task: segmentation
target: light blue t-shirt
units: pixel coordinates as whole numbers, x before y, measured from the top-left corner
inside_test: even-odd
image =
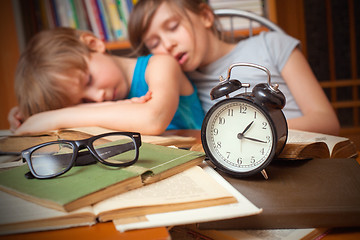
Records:
[[[204,117],[204,113],[200,103],[195,85],[193,85],[194,91],[191,95],[185,96],[180,96],[178,108],[171,122],[166,130],[177,129],[201,129],[202,122]],[[145,95],[148,91],[148,85],[145,79],[145,73],[148,62],[152,55],[142,56],[137,59],[130,90],[129,94],[127,98],[140,97]]]
[[[223,98],[217,99],[212,101],[209,94],[212,88],[219,83],[219,76],[227,77],[228,70],[231,64],[242,62],[257,64],[265,67],[270,71],[272,84],[279,84],[279,88],[284,94],[286,98],[286,104],[283,111],[287,119],[299,117],[303,115],[281,74],[283,68],[293,50],[299,45],[299,41],[285,34],[276,32],[263,32],[256,36],[240,41],[232,51],[223,57],[208,65],[193,72],[187,73],[188,78],[197,85],[199,97],[205,112],[209,110],[211,106]],[[240,80],[243,83],[250,83],[249,92],[256,84],[267,82],[267,76],[265,72],[254,68],[246,67],[234,67],[231,72],[231,78]],[[238,92],[234,92],[231,96],[245,91],[241,88]]]

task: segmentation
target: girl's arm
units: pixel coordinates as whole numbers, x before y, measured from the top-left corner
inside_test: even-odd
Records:
[[[315,132],[325,133],[335,135],[339,133],[340,126],[336,115],[331,105],[311,69],[307,61],[299,49],[295,49],[290,56],[282,71],[282,75],[302,112],[304,116],[297,118],[289,119],[288,124],[289,128]]]
[[[98,126],[123,131],[138,131],[144,134],[151,134],[155,135],[160,134],[164,131],[171,121],[177,109],[179,100],[180,82],[186,78],[176,61],[172,57],[160,55],[154,56],[150,59],[145,75],[151,94],[151,99],[144,103],[139,103],[127,100],[123,101],[98,103],[83,104],[56,110],[36,114],[27,119],[15,132],[15,134],[20,134],[49,131],[54,129],[75,127]]]

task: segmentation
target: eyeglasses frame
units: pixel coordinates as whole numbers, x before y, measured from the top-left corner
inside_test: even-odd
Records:
[[[138,160],[139,154],[139,150],[142,143],[140,133],[136,132],[110,132],[106,133],[90,137],[90,138],[79,140],[60,140],[43,143],[26,149],[21,152],[23,162],[26,162],[29,167],[31,174],[35,177],[39,179],[48,179],[56,177],[61,175],[65,173],[71,169],[75,164],[79,154],[79,151],[83,149],[88,149],[92,156],[94,156],[97,161],[105,165],[115,167],[124,167],[129,166],[133,164]],[[36,173],[32,165],[31,156],[33,152],[40,148],[57,143],[62,143],[71,145],[73,148],[73,153],[72,157],[71,162],[67,168],[62,171],[58,173],[46,176],[41,176]],[[133,141],[135,145],[135,157],[132,161],[124,163],[110,163],[103,160],[96,152],[93,146],[93,142],[100,138],[111,136],[115,135],[122,135],[130,137]]]

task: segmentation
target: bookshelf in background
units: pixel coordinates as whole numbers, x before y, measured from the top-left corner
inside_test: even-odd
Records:
[[[41,30],[57,27],[68,27],[91,31],[99,38],[106,42],[108,49],[119,49],[130,48],[130,44],[127,40],[127,22],[129,14],[136,0],[13,0],[14,12],[19,40],[20,51],[22,51],[31,37]]]
[[[92,31],[97,37],[105,41],[108,50],[127,50],[131,48],[130,44],[127,39],[127,22],[133,6],[137,0],[13,0],[16,20],[17,30],[19,38],[20,51],[22,51],[31,37],[41,30],[62,26]],[[222,1],[210,0],[209,3],[214,9],[225,8],[240,9],[250,11],[260,15],[264,15],[263,0]],[[235,28],[242,29],[247,28],[247,23],[239,23]]]

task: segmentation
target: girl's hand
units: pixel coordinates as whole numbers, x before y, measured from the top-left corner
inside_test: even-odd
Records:
[[[8,115],[8,121],[10,125],[10,129],[13,133],[17,128],[19,128],[23,121],[23,117],[20,111],[18,106],[16,106],[11,109]]]
[[[148,101],[152,98],[152,92],[150,91],[148,91],[144,96],[140,97],[136,97],[129,99],[131,102],[136,103],[144,103]]]

